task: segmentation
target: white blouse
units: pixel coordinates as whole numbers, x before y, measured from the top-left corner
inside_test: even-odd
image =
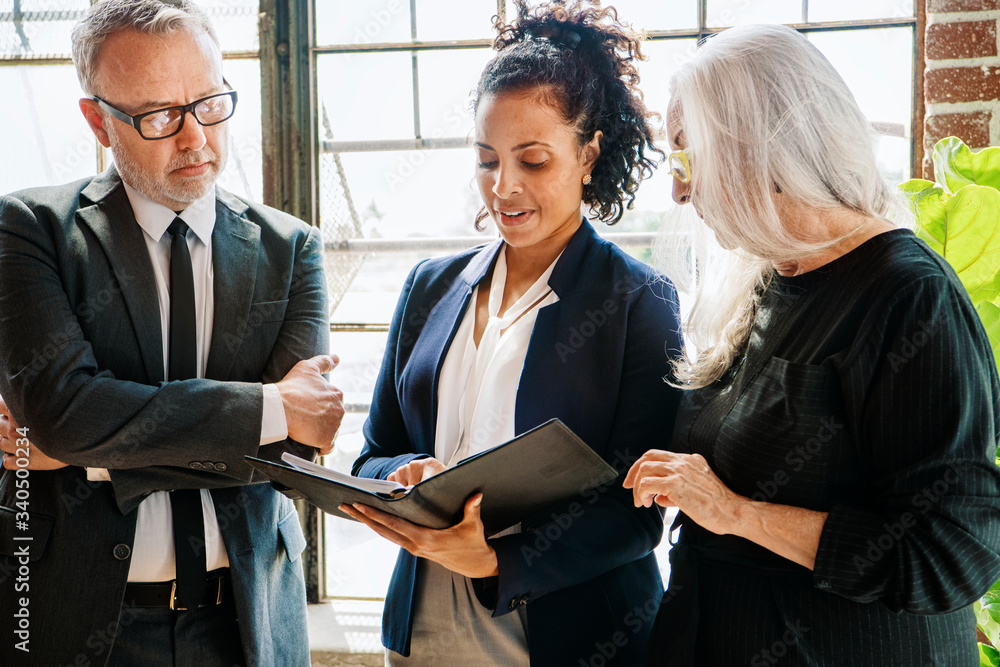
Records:
[[[499,251],[490,286],[488,310],[490,318],[478,347],[474,343],[478,288],[465,313],[443,363],[439,380],[435,457],[449,468],[463,459],[506,442],[514,437],[514,412],[517,388],[539,308],[559,300],[547,283],[555,261],[503,316],[499,316],[507,274],[505,245]],[[471,580],[430,561],[424,561],[418,571],[413,606],[413,623],[409,658],[386,649],[387,667],[435,667],[440,664],[499,665],[506,667],[528,667],[530,662],[526,631],[526,608],[496,617],[479,603]],[[518,532],[521,528],[515,525],[499,534]]]
[[[489,320],[478,347],[474,341],[478,289],[467,310],[443,363],[438,386],[438,406],[434,457],[449,467],[468,457],[500,445],[514,437],[514,411],[519,381],[536,318],[540,308],[558,301],[558,297],[547,284],[558,257],[526,292],[501,316],[497,315],[502,303],[507,273],[505,243],[498,254],[491,281],[488,306]]]

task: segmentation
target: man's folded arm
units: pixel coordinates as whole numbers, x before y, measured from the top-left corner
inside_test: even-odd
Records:
[[[150,385],[118,379],[109,371],[100,369],[60,280],[53,231],[34,219],[34,213],[15,198],[0,199],[0,360],[7,372],[0,374],[0,392],[21,424],[30,428],[30,438],[48,455],[70,465],[126,470],[160,466],[184,472],[178,482],[189,477],[225,479],[228,483],[249,481],[253,471],[243,460],[243,454],[259,454],[264,412],[263,382],[228,382],[198,379]],[[327,332],[324,283],[317,233],[303,235],[297,259],[305,260],[295,270],[286,318],[266,367],[264,382],[282,379],[281,370],[325,348]],[[126,336],[131,342],[133,331],[108,331],[108,336]]]

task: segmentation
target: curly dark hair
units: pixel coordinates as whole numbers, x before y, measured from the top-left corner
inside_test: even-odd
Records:
[[[473,96],[472,106],[474,113],[484,95],[544,87],[568,124],[575,127],[581,148],[592,139],[599,129],[603,134],[600,154],[591,174],[592,180],[583,190],[583,200],[598,219],[612,225],[622,218],[625,208],[631,208],[640,182],[651,175],[659,161],[648,154],[665,155],[655,144],[650,118],[658,115],[648,111],[638,88],[639,76],[634,61],[645,59],[640,50],[642,36],[620,22],[613,7],[602,9],[582,0],[557,0],[530,8],[524,0],[514,0],[518,17],[506,24],[494,16],[494,27],[498,33],[493,46],[499,52],[485,67]],[[477,229],[487,215],[484,208],[476,219]]]

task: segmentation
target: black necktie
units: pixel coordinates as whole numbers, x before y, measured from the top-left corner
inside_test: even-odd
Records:
[[[172,236],[170,270],[170,332],[168,381],[197,378],[197,338],[193,273],[190,254],[186,239],[189,228],[180,218],[175,218],[167,231]],[[176,490],[170,493],[176,557],[176,594],[178,606],[189,609],[197,608],[204,598],[206,590],[206,563],[204,527],[200,491],[196,489]]]

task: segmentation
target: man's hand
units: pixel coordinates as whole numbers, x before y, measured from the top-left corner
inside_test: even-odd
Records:
[[[321,374],[330,372],[340,363],[337,355],[320,355],[297,363],[276,386],[281,394],[288,430],[288,437],[302,444],[317,448],[322,456],[328,454],[333,450],[333,442],[344,416],[343,393],[324,378]]]
[[[8,407],[0,396],[0,450],[4,451],[2,464],[4,468],[13,470],[22,467],[26,467],[30,470],[51,470],[66,467],[66,464],[47,456],[25,437],[16,431],[19,427],[15,419],[11,416]],[[28,466],[18,465],[18,459],[28,459]]]

